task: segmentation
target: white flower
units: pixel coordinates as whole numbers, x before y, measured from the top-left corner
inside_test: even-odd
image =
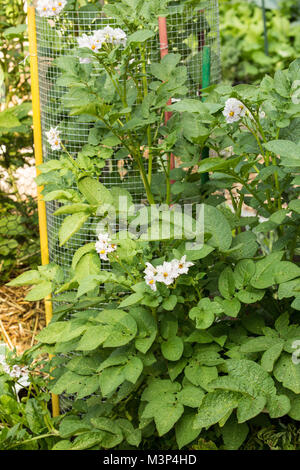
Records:
[[[53,151],[62,149],[61,148],[61,142],[60,135],[60,131],[58,131],[57,127],[55,128],[50,128],[50,129],[47,133],[46,131],[46,136],[49,144],[51,145],[51,148]]]
[[[157,289],[156,282],[157,280],[155,275],[151,274],[150,274],[146,276],[145,277],[145,281],[148,286],[154,291],[158,290]]]
[[[87,48],[94,52],[98,52],[99,50],[102,46],[102,41],[94,35],[90,36],[83,34],[81,37],[77,38],[77,43],[78,41],[79,48]]]
[[[110,43],[114,42],[113,41],[113,39],[114,29],[109,26],[106,26],[101,32],[103,36],[103,42]]]
[[[146,265],[146,270],[145,268],[144,272],[146,275],[147,276],[153,276],[157,274],[157,270],[151,263],[147,262]]]
[[[18,380],[18,384],[17,382],[14,387],[17,394],[20,389],[21,389],[30,385],[29,378],[29,372],[27,368],[25,367],[21,367],[17,365],[9,366],[6,361],[6,357],[5,354],[0,354],[0,365],[4,372],[9,375],[13,378]]]
[[[189,268],[192,266],[194,266],[194,263],[186,261],[186,256],[184,256],[179,260],[175,259],[171,262],[173,265],[174,272],[176,273],[176,277],[177,277],[182,274],[188,274]]]
[[[121,45],[125,46],[126,45],[127,37],[126,33],[121,29],[119,28],[115,28],[111,34],[111,41],[115,46]]]
[[[259,113],[259,117],[260,119],[264,119],[266,117],[266,113],[262,110],[260,108]]]
[[[226,121],[227,123],[231,123],[239,121],[240,119],[246,115],[247,109],[240,101],[234,98],[230,98],[226,101],[223,113],[224,117],[225,115]]]
[[[115,244],[111,243],[111,238],[110,238],[108,233],[100,233],[98,236],[98,240],[95,244],[95,248],[101,259],[105,261],[109,261],[107,255],[112,252],[116,251],[117,248]]]
[[[66,6],[67,2],[66,0],[38,0],[36,7],[37,9],[38,14],[43,17],[50,17],[57,16],[61,13],[65,6]]]
[[[172,262],[164,262],[163,265],[158,266],[157,269],[157,273],[156,280],[165,284],[165,285],[169,285],[173,283],[176,277],[178,277],[173,265]]]

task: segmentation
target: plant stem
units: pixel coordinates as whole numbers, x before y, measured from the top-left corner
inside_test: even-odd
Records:
[[[149,154],[148,159],[148,179],[149,185],[151,185],[152,177],[152,167],[153,163],[152,146],[152,139],[151,128],[150,123],[147,128],[147,132],[148,150]],[[142,78],[144,94],[145,99],[148,95],[148,85],[147,74],[146,65],[145,48],[141,46],[140,47],[141,56],[142,62]]]

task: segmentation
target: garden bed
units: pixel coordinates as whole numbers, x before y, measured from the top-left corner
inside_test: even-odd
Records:
[[[11,288],[4,285],[0,287],[0,334],[2,339],[11,349],[16,348],[18,354],[20,354],[35,344],[35,337],[45,325],[45,321],[44,302],[40,301],[34,303],[23,301],[29,290],[28,287]]]

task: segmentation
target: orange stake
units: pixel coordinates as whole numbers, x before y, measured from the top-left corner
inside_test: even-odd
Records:
[[[159,17],[158,19],[159,29],[160,47],[161,59],[162,59],[169,53],[168,46],[168,40],[167,25],[166,18],[164,17]],[[170,159],[170,165],[171,169],[175,169],[175,158],[173,154],[171,154]],[[165,111],[165,124],[167,124],[168,120],[172,117],[172,112]],[[168,106],[172,104],[172,100],[171,99],[167,102]],[[172,184],[175,181],[171,181]]]

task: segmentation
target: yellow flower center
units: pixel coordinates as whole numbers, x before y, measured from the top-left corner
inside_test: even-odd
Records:
[[[183,264],[179,264],[179,268],[182,269],[183,268]]]
[[[154,280],[150,280],[149,283],[149,284],[153,285],[151,284],[154,284]]]
[[[232,111],[228,114],[231,116],[234,116],[235,112],[234,114],[234,111]]]
[[[56,7],[52,7],[52,9],[55,13],[56,10]]]
[[[93,49],[91,50],[95,50],[96,48],[97,47],[93,44],[91,48]]]
[[[166,272],[162,274],[164,275],[163,276],[166,278],[167,278],[169,274]]]
[[[101,254],[105,254],[106,251],[105,250],[101,250],[100,253]]]

